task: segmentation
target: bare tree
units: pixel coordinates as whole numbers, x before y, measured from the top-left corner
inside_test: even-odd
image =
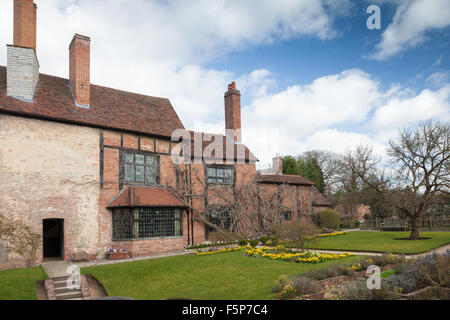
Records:
[[[381,159],[374,155],[373,149],[363,146],[357,147],[353,152],[349,152],[345,158],[345,163],[352,173],[356,175],[365,187],[378,193],[381,199],[395,208],[403,215],[409,218],[411,226],[410,239],[419,239],[419,231],[420,221],[430,204],[437,201],[439,195],[449,194],[450,188],[450,126],[448,122],[424,122],[419,124],[418,128],[414,131],[407,129],[401,130],[399,137],[390,141],[388,151],[389,161],[387,167],[383,169]]]
[[[34,261],[40,241],[40,235],[32,231],[32,230],[29,226],[22,222],[14,219],[10,217],[5,217],[0,214],[0,240],[7,241],[8,245],[8,251],[19,255],[23,258],[25,263],[27,267],[30,267]]]
[[[333,192],[337,191],[337,189],[340,184],[340,178],[342,171],[341,160],[342,162],[342,157],[340,154],[332,152],[319,150],[304,152],[304,156],[308,159],[314,160],[318,164],[321,169],[323,174],[323,178],[325,185],[324,187],[325,195],[330,196]]]
[[[260,186],[259,179],[251,170],[239,172],[239,179],[231,184],[221,184],[209,183],[194,168],[178,167],[177,172],[179,181],[177,191],[179,196],[185,199],[187,203],[189,198],[207,199],[207,205],[203,208],[199,207],[193,208],[195,219],[201,222],[214,231],[215,237],[230,241],[240,239],[255,238],[268,234],[272,227],[279,225],[283,222],[282,211],[291,211],[297,204],[296,194],[291,191],[287,185],[274,185],[268,187]],[[184,178],[189,174],[193,180]]]

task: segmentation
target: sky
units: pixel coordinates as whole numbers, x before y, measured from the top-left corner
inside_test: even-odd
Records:
[[[91,83],[148,95],[169,98],[185,128],[213,133],[224,133],[224,96],[228,83],[235,81],[242,95],[242,125],[243,141],[259,159],[258,168],[267,168],[275,155],[296,155],[309,150],[345,152],[360,144],[372,145],[377,152],[384,154],[388,140],[396,137],[400,129],[415,126],[421,121],[433,119],[450,121],[450,0],[189,0],[34,0],[38,7],[37,50],[41,73],[68,78],[68,46],[75,32],[91,37]],[[0,0],[0,65],[6,65],[6,44],[11,44],[13,36],[13,0]],[[366,22],[373,14],[366,11],[371,4],[380,7],[381,29],[369,29]]]

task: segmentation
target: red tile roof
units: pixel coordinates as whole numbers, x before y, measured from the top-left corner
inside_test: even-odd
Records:
[[[244,160],[247,162],[254,163],[258,161],[256,157],[248,148],[248,147],[242,144],[235,144],[233,139],[220,134],[211,134],[200,132],[188,131],[191,136],[191,159],[195,159],[196,155],[202,155],[202,156],[203,160],[212,159],[214,160],[216,156],[216,149],[213,148],[216,139],[220,139],[223,141],[218,141],[218,148],[222,147],[222,156],[221,160],[233,159],[234,161],[240,160]],[[233,147],[233,154],[227,156],[227,144],[230,140]],[[203,157],[205,155],[205,151],[211,144],[211,157]],[[203,143],[197,145],[194,143],[195,139],[199,139]],[[209,137],[205,137],[205,135],[209,135]]]
[[[159,187],[125,187],[108,203],[107,208],[136,207],[179,207],[177,208],[187,207],[183,200],[165,188]]]
[[[74,101],[68,87],[69,80],[40,73],[40,81],[32,104],[6,96],[6,67],[0,65],[0,113],[4,112],[26,116],[83,125],[163,137],[170,137],[174,129],[184,129],[183,125],[168,99],[152,97],[113,89],[96,85],[91,85],[91,102],[90,109],[86,109],[75,106]]]
[[[310,186],[314,185],[314,183],[303,177],[298,175],[261,175],[258,177],[258,181],[262,183],[267,183],[284,184],[301,185]]]
[[[316,206],[325,206],[329,207],[331,206],[331,202],[322,194],[314,187],[312,188],[313,192],[313,205]]]

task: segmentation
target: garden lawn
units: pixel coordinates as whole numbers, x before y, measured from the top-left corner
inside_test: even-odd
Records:
[[[320,238],[318,249],[375,252],[384,252],[397,253],[414,254],[423,253],[450,243],[450,232],[420,232],[420,237],[432,238],[428,240],[394,240],[397,238],[409,238],[410,232],[388,232],[366,231],[351,231],[346,234]]]
[[[0,300],[37,300],[36,289],[36,281],[47,279],[47,275],[42,267],[35,267],[37,268],[15,269],[0,271]]]
[[[276,298],[272,288],[281,274],[292,275],[322,268],[332,264],[347,264],[362,260],[361,256],[348,258],[316,264],[311,264],[277,261],[261,258],[246,257],[243,252],[232,252],[205,256],[187,255],[121,263],[110,265],[82,268],[82,273],[94,275],[104,286],[109,296],[122,296],[129,297],[139,300],[162,300],[176,298],[222,300],[267,300]]]

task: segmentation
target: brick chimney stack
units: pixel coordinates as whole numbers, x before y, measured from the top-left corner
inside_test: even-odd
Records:
[[[75,103],[78,107],[90,108],[90,38],[79,34],[75,34],[69,48],[70,53],[69,70],[69,86],[73,96]]]
[[[37,7],[32,0],[14,0],[14,20],[13,45],[7,45],[7,95],[26,102],[33,102],[34,97],[39,81],[39,63],[36,54],[36,35]]]
[[[272,167],[273,171],[273,174],[278,175],[283,175],[283,158],[278,155],[274,158],[273,159],[273,163]]]
[[[33,0],[14,0],[14,34],[13,39],[14,46],[32,48],[36,51],[36,34],[37,12],[37,7]]]
[[[233,82],[228,86],[228,90],[225,94],[225,120],[227,136],[230,136],[232,131],[234,138],[235,143],[242,143],[241,120],[241,96],[240,91],[236,89],[236,84],[237,83]]]

